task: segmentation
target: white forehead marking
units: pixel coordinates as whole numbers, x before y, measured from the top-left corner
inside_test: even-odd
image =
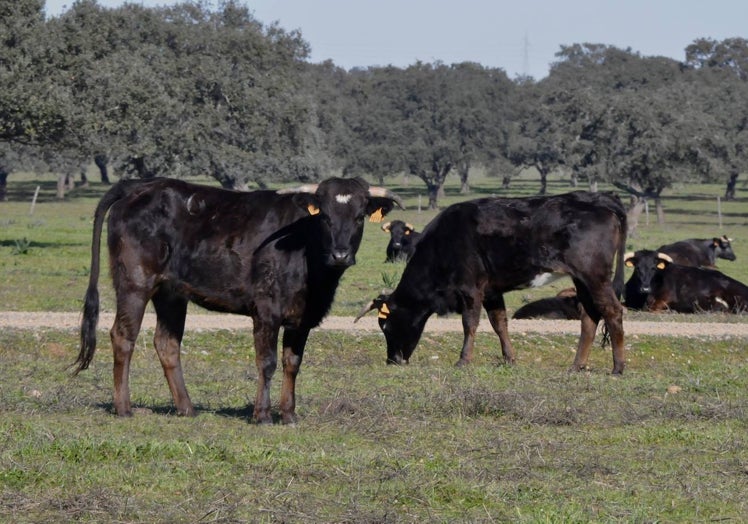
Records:
[[[343,204],[347,204],[350,200],[352,196],[351,194],[340,194],[336,195],[335,200],[339,203]]]

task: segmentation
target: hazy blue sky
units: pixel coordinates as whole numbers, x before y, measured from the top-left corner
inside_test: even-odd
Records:
[[[284,29],[299,29],[311,48],[311,60],[318,63],[330,58],[336,64],[347,69],[358,66],[383,65],[406,66],[417,61],[450,63],[470,61],[504,69],[511,78],[519,74],[528,74],[538,79],[546,75],[560,45],[579,43],[601,43],[632,50],[646,56],[665,56],[683,61],[685,47],[698,37],[709,37],[719,40],[736,36],[748,38],[748,0],[514,0],[507,2],[496,0],[247,0],[247,5],[257,20],[267,24],[277,20]],[[47,0],[47,15],[59,15],[73,0]],[[132,3],[151,6],[177,3],[169,0],[136,0]],[[123,0],[98,0],[99,5],[110,7],[122,4]]]

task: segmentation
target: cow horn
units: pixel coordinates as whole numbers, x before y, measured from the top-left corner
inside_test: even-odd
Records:
[[[408,223],[406,223],[406,227],[412,230],[415,230],[414,226],[412,224]]]
[[[671,263],[673,263],[674,262],[672,258],[668,255],[664,253],[658,252],[657,254],[657,258],[664,261]]]
[[[275,191],[279,194],[304,193],[315,193],[318,187],[318,184],[305,184],[294,188],[288,188],[282,189]]]
[[[636,254],[632,251],[629,251],[624,254],[623,259],[625,261],[634,257],[635,255]]]
[[[381,225],[381,229],[386,232],[388,232],[390,228],[391,224],[389,221]]]
[[[353,323],[355,323],[361,318],[367,314],[368,312],[378,308],[376,304],[376,299],[372,299],[370,303],[365,306],[354,319]]]
[[[373,186],[369,188],[369,195],[375,197],[381,197],[388,198],[395,202],[401,209],[405,209],[404,205],[401,199],[395,194],[388,189],[378,186]]]

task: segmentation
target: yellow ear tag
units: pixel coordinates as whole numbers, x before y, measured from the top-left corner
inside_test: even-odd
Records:
[[[313,204],[309,204],[307,208],[310,215],[314,215],[319,214],[320,210]]]
[[[387,303],[383,303],[380,309],[379,308],[378,318],[382,319],[386,319],[390,313],[390,311],[386,304]]]
[[[665,268],[666,266],[667,265],[663,262],[659,262],[656,267],[661,270]]]
[[[634,264],[632,260],[626,260],[625,263],[626,266],[632,268],[630,267],[634,267]]]
[[[378,208],[375,212],[370,215],[369,221],[372,222],[380,222],[384,219],[383,218],[382,208]]]

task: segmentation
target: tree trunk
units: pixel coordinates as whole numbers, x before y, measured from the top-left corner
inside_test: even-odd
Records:
[[[657,221],[659,225],[663,225],[665,222],[664,207],[663,209],[662,200],[658,194],[655,200],[655,204],[657,217]]]
[[[104,184],[109,185],[111,184],[108,174],[108,157],[103,154],[98,154],[94,156],[94,162],[99,170],[101,178],[101,182]]]
[[[636,196],[631,196],[630,206],[627,212],[628,238],[635,238],[640,217],[646,205],[646,199]]]
[[[735,190],[738,177],[740,173],[734,172],[730,176],[728,180],[724,197],[726,201],[733,200],[735,199]]]
[[[0,166],[0,201],[7,201],[7,178],[9,173],[4,167]]]
[[[431,183],[427,183],[428,203],[428,208],[434,210],[438,209],[438,198],[441,186]]]
[[[589,191],[594,193],[598,192],[598,182],[595,178],[590,178],[589,181]]]
[[[468,181],[470,165],[469,161],[465,160],[465,161],[458,163],[458,172],[460,179],[461,184],[460,193],[463,194],[470,194],[470,186]]]
[[[67,186],[67,180],[68,176],[65,174],[58,174],[57,183],[56,198],[60,200],[64,199]]]
[[[538,195],[545,195],[547,188],[547,180],[548,170],[542,164],[538,163],[535,167],[539,170],[541,186]]]

